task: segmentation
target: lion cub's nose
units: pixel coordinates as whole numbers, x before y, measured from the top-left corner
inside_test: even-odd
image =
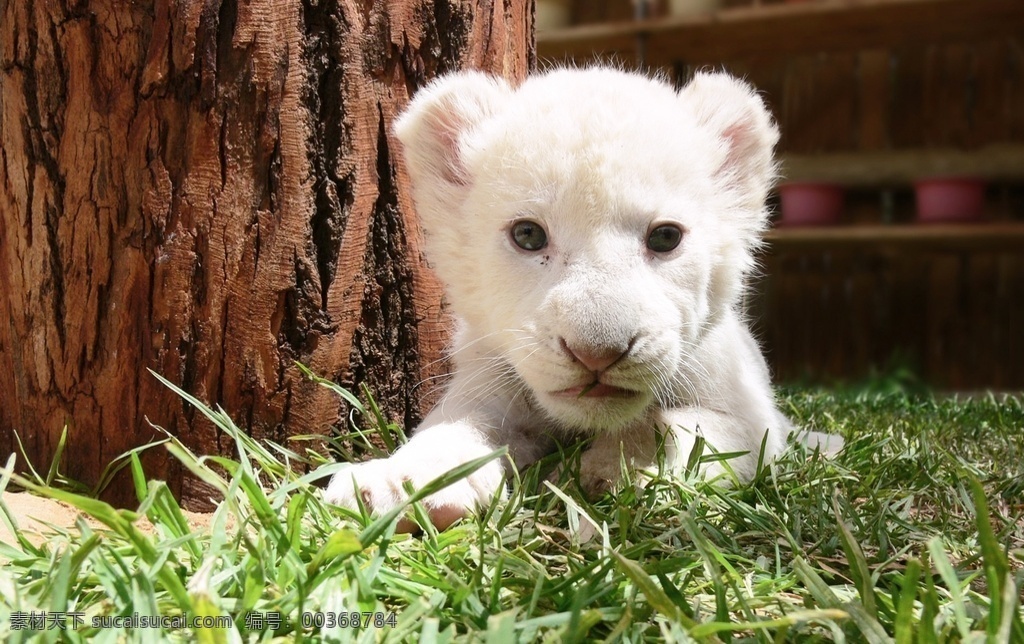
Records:
[[[606,370],[628,353],[633,345],[632,339],[625,348],[601,346],[570,346],[564,338],[559,338],[561,348],[567,355],[590,371],[598,373]]]

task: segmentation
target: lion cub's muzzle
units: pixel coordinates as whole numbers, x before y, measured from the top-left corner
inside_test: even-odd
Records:
[[[624,348],[620,345],[603,345],[576,343],[570,345],[564,338],[559,337],[559,347],[563,354],[576,364],[590,373],[586,376],[589,380],[581,384],[555,392],[554,395],[565,398],[629,398],[639,396],[641,392],[607,382],[608,378],[607,373],[610,369],[628,356],[636,343],[636,337],[630,339]]]

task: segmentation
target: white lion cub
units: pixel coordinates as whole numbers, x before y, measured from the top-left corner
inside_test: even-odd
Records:
[[[551,451],[556,439],[582,435],[594,438],[581,460],[581,481],[590,490],[602,490],[618,481],[622,455],[633,468],[651,466],[663,431],[668,464],[683,467],[698,434],[718,452],[747,452],[728,463],[741,479],[753,476],[763,441],[767,459],[782,452],[791,424],[775,407],[766,364],[737,307],[767,216],[765,200],[774,178],[773,148],[779,135],[765,106],[750,86],[725,74],[698,74],[681,92],[660,81],[607,68],[557,70],[531,78],[518,87],[477,72],[442,77],[418,94],[397,125],[432,263],[446,285],[450,307],[460,320],[451,355],[455,368],[444,399],[393,457],[348,466],[332,479],[325,498],[355,508],[358,493],[372,510],[385,511],[404,501],[406,480],[417,488],[454,467],[506,445],[516,467],[523,468]],[[504,481],[503,463],[494,461],[464,480],[425,500],[433,523],[442,528],[493,497]]]

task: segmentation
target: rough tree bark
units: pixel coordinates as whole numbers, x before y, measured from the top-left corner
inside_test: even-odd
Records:
[[[230,443],[147,372],[150,367],[202,399],[221,404],[253,436],[281,441],[297,433],[326,432],[344,410],[335,396],[299,377],[293,360],[348,386],[366,383],[394,419],[413,426],[421,415],[419,381],[436,373],[445,337],[439,286],[423,263],[418,226],[389,126],[414,90],[441,72],[466,67],[487,69],[520,81],[533,63],[531,0],[158,0],[142,1],[0,0],[0,456],[19,450],[15,431],[34,465],[47,467],[65,423],[70,429],[63,472],[92,485],[108,462],[127,450],[160,437],[145,419],[171,430],[199,453],[230,452]],[[149,475],[165,479],[187,500],[204,496],[159,450],[151,450],[146,463]],[[107,495],[118,503],[131,503],[130,485],[120,484]]]

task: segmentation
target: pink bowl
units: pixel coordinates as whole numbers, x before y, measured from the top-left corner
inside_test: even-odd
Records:
[[[838,223],[842,213],[844,192],[841,186],[829,183],[795,182],[780,185],[779,190],[782,210],[781,225],[792,226],[827,225]]]
[[[917,218],[919,222],[934,223],[962,221],[975,221],[981,218],[984,210],[985,196],[985,183],[980,179],[964,177],[938,177],[915,181],[915,187],[917,210]]]

